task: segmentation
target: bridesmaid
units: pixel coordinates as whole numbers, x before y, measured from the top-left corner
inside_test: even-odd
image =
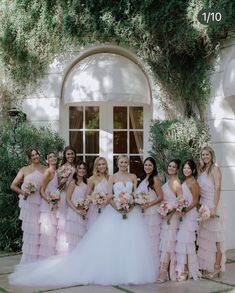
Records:
[[[192,160],[186,160],[182,166],[182,171],[185,177],[185,180],[182,185],[183,193],[183,197],[188,201],[189,205],[187,208],[186,212],[183,216],[183,218],[179,225],[179,229],[177,234],[176,255],[176,263],[177,281],[183,281],[191,277],[196,281],[201,275],[199,271],[198,259],[197,259],[195,242],[196,238],[195,232],[198,226],[197,223],[198,214],[196,206],[198,205],[199,199],[199,186],[196,179],[197,175],[196,163]]]
[[[60,196],[59,207],[57,211],[58,225],[57,240],[56,251],[57,249],[57,254],[65,254],[68,250],[68,245],[66,237],[65,228],[65,222],[67,210],[66,197],[66,193],[70,182],[72,181],[74,172],[75,172],[75,161],[76,153],[73,147],[69,146],[68,146],[64,148],[62,163],[60,167],[57,172],[58,172],[59,182],[59,190],[61,190]]]
[[[222,178],[220,168],[215,163],[215,155],[214,151],[210,146],[202,147],[200,161],[200,174],[198,181],[200,188],[200,204],[205,205],[210,208],[211,218],[202,222],[199,227],[197,243],[199,247],[198,252],[199,263],[200,269],[208,271],[207,277],[212,278],[219,276],[221,271],[225,271],[225,263],[226,259],[225,252],[224,225],[221,202],[221,180]]]
[[[89,178],[88,182],[88,186],[86,194],[86,198],[90,200],[91,200],[94,195],[99,192],[105,195],[107,195],[108,191],[108,182],[109,176],[108,165],[106,159],[103,157],[97,157],[94,162],[93,173],[93,175]],[[87,214],[88,219],[87,228],[89,229],[93,224],[99,215],[97,207],[91,203],[89,207],[88,216]],[[102,209],[104,206],[100,208],[102,212]]]
[[[178,217],[175,213],[174,209],[170,215],[163,219],[162,223],[162,227],[160,235],[160,248],[159,246],[160,254],[160,274],[157,282],[160,283],[166,282],[168,278],[168,274],[171,280],[176,280],[176,271],[175,273],[176,259],[175,251],[176,245],[176,236],[179,223]],[[177,197],[182,197],[182,189],[180,181],[177,175],[180,165],[180,160],[174,159],[169,162],[167,169],[168,176],[168,180],[162,187],[164,195],[164,200],[165,200],[175,206],[177,205]]]
[[[39,253],[39,238],[40,234],[39,215],[40,211],[39,211],[41,199],[39,192],[40,185],[41,185],[45,168],[44,166],[40,164],[40,152],[36,149],[31,149],[27,152],[27,156],[29,160],[29,165],[24,167],[20,169],[17,175],[13,181],[10,187],[13,191],[19,194],[20,220],[22,220],[23,239],[23,243],[22,250],[23,254],[20,263],[32,262],[38,259]],[[30,193],[28,186],[29,183],[33,183],[37,191]],[[18,186],[21,182],[23,182],[20,189]]]
[[[157,275],[159,272],[159,266],[160,262],[159,257],[159,241],[160,233],[161,217],[157,211],[156,207],[163,199],[163,192],[161,188],[159,179],[155,160],[151,157],[147,157],[144,161],[144,174],[139,185],[137,189],[136,193],[143,192],[149,194],[150,201],[140,207],[145,209],[144,214],[144,218],[150,234],[152,244],[153,254],[155,259],[155,263],[157,270]]]
[[[47,167],[48,167],[44,174],[44,176],[40,190],[40,193],[42,197],[40,208],[40,245],[39,252],[40,258],[46,258],[52,256],[56,254],[56,244],[57,230],[57,226],[56,209],[57,211],[56,204],[53,208],[50,197],[51,192],[59,194],[57,189],[58,187],[58,178],[56,170],[57,168],[57,157],[54,152],[50,152],[45,156]]]
[[[87,187],[87,183],[86,174],[87,170],[86,163],[82,161],[78,161],[76,167],[76,171],[73,176],[73,179],[69,186],[67,191],[66,200],[68,208],[66,219],[65,231],[67,236],[68,247],[69,251],[76,247],[78,243],[85,233],[86,231],[86,221],[84,217],[86,212],[82,209],[78,209],[77,206],[79,200],[85,200],[85,194]]]

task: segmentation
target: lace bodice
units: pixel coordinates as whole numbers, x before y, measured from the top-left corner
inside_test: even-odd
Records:
[[[130,181],[125,182],[125,183],[121,181],[120,181],[113,183],[113,187],[114,195],[117,195],[122,192],[126,192],[131,193],[133,190],[133,183]]]

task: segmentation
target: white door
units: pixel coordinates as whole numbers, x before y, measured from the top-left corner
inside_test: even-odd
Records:
[[[145,141],[144,132],[145,126],[144,117],[146,110],[144,106],[140,105],[117,105],[105,102],[107,103],[77,105],[69,106],[69,124],[69,144],[73,146],[76,149],[77,157],[85,161],[88,166],[89,174],[91,176],[94,159],[98,156],[102,156],[106,158],[108,162],[110,174],[114,173],[116,170],[116,159],[119,154],[127,154],[130,159],[130,172],[136,173],[137,177],[141,175]]]

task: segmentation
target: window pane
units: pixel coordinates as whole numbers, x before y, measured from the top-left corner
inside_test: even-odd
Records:
[[[69,128],[72,129],[82,129],[83,127],[83,107],[69,107]]]
[[[130,173],[134,173],[139,178],[140,178],[142,174],[143,176],[143,157],[141,156],[130,156]]]
[[[130,107],[129,110],[129,117],[130,129],[143,129],[143,107]]]
[[[88,179],[91,175],[92,176],[93,171],[93,167],[95,159],[99,156],[86,156],[85,159],[85,161],[87,165],[87,177]]]
[[[70,131],[69,134],[69,144],[77,151],[75,152],[80,154],[83,153],[83,135],[82,131]]]
[[[99,107],[85,107],[85,128],[88,129],[99,129]]]
[[[114,131],[113,134],[113,152],[116,153],[127,153],[127,132],[125,131]]]
[[[141,131],[130,131],[130,153],[133,154],[143,153],[143,132]]]
[[[113,110],[113,129],[127,129],[127,107],[114,107]]]
[[[85,134],[85,153],[99,153],[99,132],[97,131],[86,131]]]

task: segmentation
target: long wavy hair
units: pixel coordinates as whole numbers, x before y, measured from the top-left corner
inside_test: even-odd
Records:
[[[75,163],[76,157],[76,153],[75,149],[71,146],[66,146],[63,152],[63,158],[62,159],[61,166],[65,164],[67,161],[66,157],[66,153],[68,150],[72,150],[73,151],[75,156],[74,161],[74,165]]]
[[[80,160],[78,160],[75,166],[76,170],[74,174],[73,173],[73,178],[75,181],[76,186],[78,183],[78,179],[77,168],[81,166],[81,165],[85,165],[84,166],[86,170],[86,175],[87,173],[87,165],[84,161]],[[86,185],[87,183],[87,178],[85,174],[83,177],[83,181]]]
[[[104,161],[106,166],[105,177],[108,177],[109,173],[108,165],[107,160],[103,157],[97,157],[94,162],[93,171],[93,175],[95,176],[99,176],[98,165],[101,160],[103,160]]]
[[[206,165],[203,160],[202,157],[202,153],[204,150],[208,151],[211,155],[211,163],[208,169],[207,168],[207,173],[208,175],[211,174],[212,171],[215,166],[216,158],[214,150],[209,146],[205,146],[201,149],[200,156],[199,169],[199,173],[203,173],[206,169]]]
[[[155,161],[152,157],[148,157],[144,160],[143,165],[147,162],[145,161],[150,161],[153,165],[153,170],[148,179],[148,184],[147,188],[154,189],[154,177],[158,175],[157,166]],[[145,171],[143,172],[143,176],[141,176],[141,181],[143,181],[146,177],[147,175]]]

